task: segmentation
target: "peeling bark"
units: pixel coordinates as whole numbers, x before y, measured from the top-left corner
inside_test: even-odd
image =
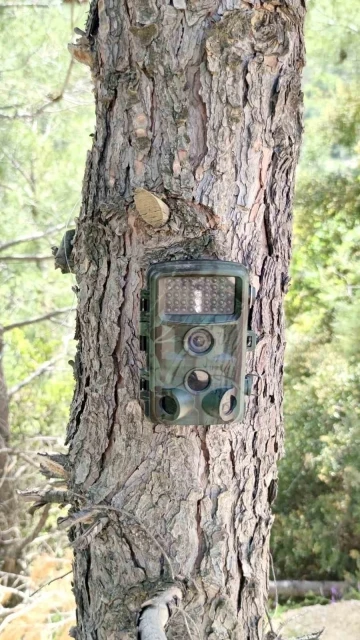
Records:
[[[136,638],[135,613],[150,596],[169,587],[170,570],[162,548],[185,587],[184,608],[197,624],[204,639],[258,640],[263,637],[263,616],[268,584],[268,542],[272,522],[271,505],[277,472],[276,463],[283,450],[282,381],[284,343],[283,300],[291,248],[291,206],[295,171],[302,131],[300,78],[304,51],[302,31],[305,9],[303,0],[274,1],[206,0],[93,0],[85,35],[92,48],[96,109],[96,132],[93,147],[88,155],[83,187],[83,201],[72,255],[78,283],[78,349],[75,365],[76,385],[68,430],[70,490],[85,496],[89,505],[108,505],[134,515],[134,520],[111,513],[107,524],[85,549],[76,550],[74,569],[78,640],[112,640]],[[252,315],[252,329],[261,336],[255,354],[248,355],[248,368],[261,376],[256,395],[249,398],[244,423],[214,427],[152,425],[142,414],[139,402],[139,369],[144,363],[139,348],[139,296],[148,264],[159,261],[202,257],[221,258],[245,263],[258,292]],[[160,228],[149,227],[134,210],[134,189],[143,188],[161,197],[170,209],[169,221]],[[167,631],[167,638],[185,638],[184,618],[177,615]],[[85,533],[79,523],[75,537]]]

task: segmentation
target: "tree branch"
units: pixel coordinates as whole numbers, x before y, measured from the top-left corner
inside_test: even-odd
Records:
[[[27,242],[31,242],[45,237],[55,232],[62,230],[67,224],[60,224],[50,228],[43,232],[34,233],[34,235],[21,237],[17,239],[9,241],[0,245],[0,252],[5,250],[16,245]]]
[[[55,357],[44,363],[37,369],[26,378],[22,381],[8,390],[8,398],[10,398],[14,395],[21,389],[25,386],[29,384],[35,379],[41,375],[46,372],[58,361],[64,356],[59,355]]]
[[[66,307],[66,308],[55,310],[46,314],[27,320],[17,322],[7,325],[3,326],[3,332],[9,331],[13,329],[22,327],[26,326],[50,319],[61,314],[67,313],[73,311],[73,307]]]
[[[4,114],[0,114],[0,118],[8,120],[24,119],[28,119],[33,120],[47,110],[51,105],[61,101],[63,97],[70,79],[72,69],[74,62],[72,58],[71,58],[65,77],[63,84],[59,92],[51,95],[49,101],[45,103],[39,107],[32,113],[17,113],[16,111],[14,115],[10,116]],[[0,8],[4,8],[14,6],[15,5],[7,5],[0,5]],[[30,6],[49,6],[47,5],[37,5],[27,5]],[[17,5],[20,6],[28,6],[26,5]]]
[[[24,254],[24,255],[1,256],[0,257],[0,261],[6,262],[13,261],[17,261],[38,262],[48,260],[53,260],[53,256],[51,255],[29,255]]]
[[[308,634],[304,635],[306,636],[296,637],[289,640],[318,640],[321,636],[324,630],[323,628],[321,631]]]
[[[10,3],[0,4],[0,9],[11,8],[32,7],[32,8],[37,7],[44,8],[48,8],[52,6],[58,6],[56,5],[43,4],[39,3],[26,1],[28,2],[20,3]]]
[[[45,583],[35,591],[31,593],[29,597],[32,597],[44,588],[54,582],[64,578],[65,577],[69,575],[74,571],[72,569],[64,574],[63,574],[52,579]]]
[[[22,541],[17,547],[15,553],[18,558],[22,550],[34,540],[39,534],[46,523],[50,509],[51,504],[47,504],[44,508],[36,526],[34,528],[32,532],[25,538]]]

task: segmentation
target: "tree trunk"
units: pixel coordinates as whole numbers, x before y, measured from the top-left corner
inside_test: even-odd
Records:
[[[19,535],[18,525],[19,525],[17,505],[17,499],[14,481],[12,477],[13,467],[12,460],[8,451],[10,444],[9,415],[9,406],[8,395],[3,368],[3,329],[0,325],[0,533],[0,567],[1,571],[11,574],[18,573],[20,570],[19,559],[14,552],[17,543],[12,543]],[[12,582],[12,576],[3,576],[2,583],[11,586]]]
[[[157,0],[101,0],[92,4],[85,37],[75,47],[88,50],[83,61],[92,66],[96,105],[96,133],[85,171],[82,207],[76,234],[74,256],[78,287],[78,349],[75,371],[77,381],[68,430],[71,488],[93,505],[112,505],[106,525],[85,549],[76,551],[74,577],[78,619],[76,635],[78,639],[116,640],[136,637],[135,615],[145,600],[174,582],[182,588],[185,610],[195,620],[201,638],[262,639],[263,617],[268,583],[269,534],[272,522],[271,505],[276,491],[277,461],[282,451],[282,379],[284,344],[283,295],[286,290],[291,242],[291,207],[294,178],[302,130],[300,77],[304,53],[303,38],[304,0],[273,1]],[[231,260],[246,264],[258,292],[252,316],[252,328],[260,336],[255,355],[248,356],[248,368],[261,376],[241,424],[205,427],[155,426],[142,415],[139,399],[139,371],[144,362],[139,347],[139,296],[148,264],[161,261],[205,257]],[[171,211],[169,222],[159,229],[148,226],[134,208],[134,191],[139,186],[163,197]],[[167,629],[167,638],[186,638],[184,617],[177,615]],[[72,539],[84,531],[82,523],[73,529]],[[198,634],[188,619],[193,637]]]

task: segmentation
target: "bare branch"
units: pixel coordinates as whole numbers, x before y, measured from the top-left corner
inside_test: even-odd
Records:
[[[320,638],[324,631],[324,627],[321,631],[308,634],[307,634],[303,636],[290,639],[291,640],[317,640]]]
[[[84,549],[89,546],[96,537],[104,528],[108,524],[109,520],[108,516],[103,516],[97,520],[89,527],[85,531],[85,532],[73,541],[72,541],[70,546],[76,550]]]
[[[163,555],[168,564],[172,580],[175,580],[175,576],[173,567],[170,559],[164,548],[155,537],[143,523],[133,514],[123,509],[119,509],[115,507],[108,505],[93,505],[98,510],[112,511],[120,515],[130,519],[134,521],[147,535],[154,543]],[[74,494],[77,496],[82,497],[78,494]]]
[[[8,120],[24,119],[28,119],[33,120],[43,113],[52,105],[62,100],[71,76],[71,73],[74,63],[73,59],[71,57],[69,64],[62,87],[61,87],[60,91],[51,95],[49,101],[45,103],[39,107],[32,113],[20,113],[16,112],[11,116],[3,114],[0,114],[0,118]],[[0,8],[5,8],[10,7],[16,5],[0,5]],[[45,5],[29,4],[28,6],[48,6],[50,5]],[[17,5],[20,6],[26,6],[28,5]]]
[[[13,578],[22,580],[25,583],[31,581],[31,579],[29,576],[25,576],[20,574],[13,573],[5,571],[0,571],[0,580],[3,578]]]
[[[97,505],[86,507],[80,511],[73,513],[66,515],[68,516],[58,518],[57,525],[59,529],[66,529],[77,524],[89,524],[93,522],[97,515]]]
[[[74,495],[73,493],[68,491],[52,490],[33,488],[34,489],[20,490],[17,492],[21,499],[27,502],[37,501],[41,501],[44,505],[48,503],[66,504],[70,504]]]
[[[4,448],[0,449],[0,454],[2,453],[6,453],[16,457],[20,457],[24,460],[29,464],[39,470],[40,470],[40,465],[39,465],[29,456],[34,455],[34,454],[35,453],[30,451],[28,455],[25,451],[21,451],[15,450],[9,447],[8,448]]]
[[[45,373],[49,371],[55,363],[59,361],[63,356],[59,355],[55,357],[44,363],[37,369],[33,372],[26,378],[22,381],[8,390],[8,398],[10,398],[23,388],[29,384],[35,379]]]
[[[42,232],[35,233],[30,236],[26,236],[4,243],[0,245],[0,251],[4,251],[4,250],[19,244],[27,242],[31,242],[45,237],[50,235],[65,228],[66,224],[60,224],[46,230]]]
[[[164,629],[173,613],[174,610],[182,599],[182,591],[177,587],[171,587],[165,591],[156,595],[142,604],[137,621],[137,631],[139,640],[166,640],[166,635]]]
[[[0,610],[0,617],[5,618],[0,625],[0,636],[5,628],[14,620],[21,616],[25,615],[29,612],[34,608],[38,606],[38,602],[37,598],[34,602],[25,606],[23,603],[11,609],[4,607]]]
[[[0,9],[13,8],[32,7],[32,8],[36,7],[43,8],[48,8],[52,6],[58,6],[56,5],[43,4],[39,3],[26,1],[28,2],[20,3],[10,3],[0,4]]]
[[[16,158],[12,156],[9,152],[2,148],[2,152],[9,161],[14,168],[15,169],[22,175],[25,180],[29,185],[32,192],[34,191],[34,186],[31,177],[23,168]]]
[[[5,332],[13,329],[22,327],[41,322],[59,315],[73,311],[73,307],[66,307],[66,308],[55,310],[46,314],[27,320],[16,322],[9,325],[5,325],[3,328],[3,332]],[[0,249],[1,251],[1,246]]]
[[[45,453],[39,452],[37,455],[41,458],[40,467],[40,471],[45,477],[50,478],[59,478],[62,480],[67,481],[69,477],[68,462],[68,455],[59,453],[54,453],[50,454],[46,452]]]
[[[67,576],[71,574],[73,572],[72,569],[71,570],[61,575],[54,578],[42,585],[42,586],[32,593],[31,593],[29,597],[31,597],[33,596],[42,590],[42,589],[56,581],[62,579]]]
[[[53,260],[53,256],[47,255],[30,255],[23,254],[23,255],[0,256],[0,260],[4,262],[17,261],[35,262],[39,262],[49,260]]]
[[[0,587],[1,591],[7,592],[10,594],[16,595],[16,596],[21,598],[23,600],[28,598],[27,594],[20,590],[6,585],[1,585]]]
[[[29,544],[34,541],[45,525],[47,520],[51,505],[47,504],[44,509],[38,522],[31,533],[24,539],[22,541],[17,547],[15,553],[18,557],[22,550]]]

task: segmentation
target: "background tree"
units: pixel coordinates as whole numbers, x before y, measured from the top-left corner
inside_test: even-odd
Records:
[[[0,513],[0,585],[10,587],[15,579],[19,591],[27,583],[10,574],[26,570],[32,558],[32,549],[26,545],[38,540],[41,530],[53,549],[57,549],[59,536],[52,519],[47,523],[45,535],[43,515],[33,521],[31,517],[17,501],[15,491],[38,483],[39,463],[35,457],[38,450],[47,450],[57,442],[61,442],[59,435],[67,418],[72,386],[71,374],[67,365],[73,333],[73,291],[54,268],[51,246],[72,220],[84,154],[85,139],[91,131],[93,112],[90,84],[70,62],[64,45],[72,29],[72,17],[85,15],[85,8],[74,10],[68,7],[7,7],[1,10],[0,23],[16,35],[10,52],[4,39],[0,46],[2,60],[2,98],[0,108],[0,183],[1,217],[0,265],[1,329],[1,372]],[[5,590],[5,598],[0,602],[10,609],[15,599],[8,599]],[[44,549],[40,544],[38,554]]]
[[[306,133],[297,185],[294,255],[291,271],[292,283],[286,303],[287,329],[287,364],[285,374],[285,417],[287,432],[286,455],[280,466],[280,481],[272,543],[277,576],[285,578],[315,578],[357,581],[360,567],[359,487],[360,467],[357,453],[360,440],[359,397],[359,344],[358,335],[360,295],[359,266],[359,149],[360,115],[359,89],[360,21],[357,15],[348,20],[351,4],[346,5],[344,14],[338,4],[317,0],[310,8],[307,26],[307,46],[309,62],[305,71]]]
[[[76,57],[91,65],[95,88],[96,131],[92,150],[88,156],[83,188],[83,200],[75,241],[75,267],[78,289],[78,350],[75,369],[77,381],[68,431],[70,486],[93,510],[96,538],[79,522],[71,537],[81,537],[75,554],[74,577],[77,608],[76,638],[134,638],[134,614],[149,597],[172,584],[184,585],[187,610],[196,621],[201,637],[262,638],[268,569],[268,541],[272,521],[271,508],[277,476],[276,462],[282,450],[283,295],[288,281],[291,229],[291,201],[301,133],[300,73],[303,63],[302,27],[305,10],[302,2],[237,3],[199,2],[134,2],[92,4],[85,34],[71,49]],[[263,379],[247,406],[245,422],[224,427],[182,427],[151,424],[142,414],[139,402],[139,295],[147,266],[152,262],[205,256],[245,262],[259,291],[251,323],[260,336],[255,358],[248,363]],[[150,228],[135,214],[133,199],[135,187],[143,187],[164,197],[171,211],[170,223],[159,229]],[[168,637],[185,637],[184,622],[178,615]],[[102,516],[101,526],[96,526],[96,513]],[[76,514],[66,520],[76,523]],[[75,509],[84,506],[75,500]]]

